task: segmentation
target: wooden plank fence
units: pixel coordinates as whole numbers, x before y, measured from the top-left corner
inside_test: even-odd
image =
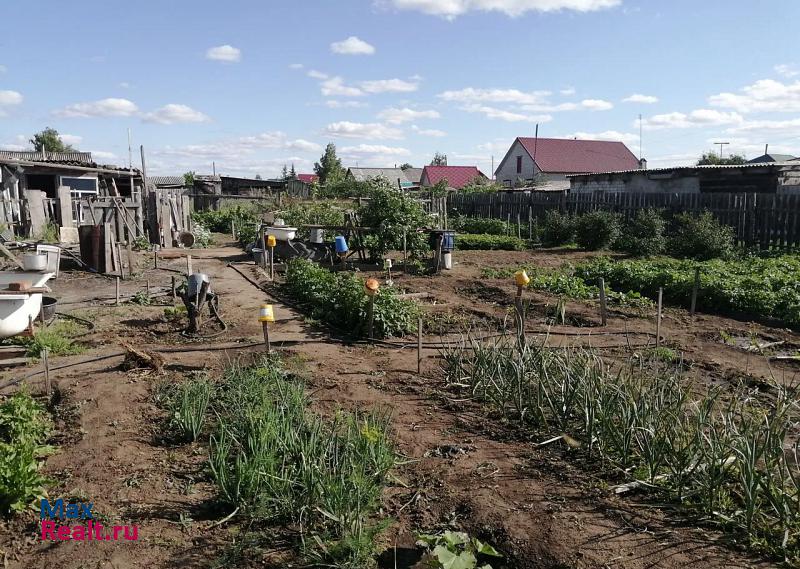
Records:
[[[697,214],[707,210],[722,223],[733,228],[739,244],[764,250],[774,249],[789,250],[800,250],[800,194],[728,193],[662,193],[596,192],[569,193],[555,192],[464,194],[450,194],[447,199],[447,208],[450,215],[454,214],[516,221],[517,217],[527,223],[542,219],[547,211],[554,210],[575,215],[597,210],[613,211],[628,219],[641,209],[652,208],[662,210],[669,216],[685,212]]]

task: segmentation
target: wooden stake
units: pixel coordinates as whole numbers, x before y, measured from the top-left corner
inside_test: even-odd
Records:
[[[48,398],[50,398],[52,393],[51,380],[50,382],[49,355],[49,348],[43,348],[41,353],[43,366],[44,366],[45,386],[45,390]]]
[[[656,330],[656,348],[660,347],[661,337],[662,306],[663,302],[663,288],[659,288],[658,295],[657,315]]]
[[[532,209],[529,205],[528,216],[529,236],[529,240],[531,240],[532,242],[533,237],[532,228],[533,230],[532,213]]]
[[[173,274],[173,276],[171,276],[171,294],[173,302],[174,303],[176,299],[177,295],[176,288],[176,278]]]
[[[149,278],[146,282],[146,293],[149,298],[150,295],[150,283]]]
[[[270,280],[274,281],[274,247],[269,247],[269,270]]]
[[[134,273],[134,264],[133,259],[132,244],[130,238],[126,244],[127,259],[129,276],[132,276]]]
[[[158,251],[156,250],[154,250],[153,255],[154,269],[158,269]]]
[[[374,338],[373,334],[374,328],[374,309],[375,295],[370,296],[370,300],[368,308],[369,332],[369,341],[372,342]]]
[[[518,234],[517,236],[520,240],[521,238],[521,215],[519,212],[517,215],[517,224]]]
[[[265,347],[267,355],[271,355],[271,348],[269,334],[269,329],[268,322],[262,322],[263,334],[264,335]]]
[[[192,259],[191,255],[187,255],[187,276],[191,276],[192,272]]]
[[[115,281],[115,303],[118,307],[120,303],[120,278],[116,276]]]
[[[700,269],[698,266],[695,270],[694,282],[691,300],[690,316],[693,318],[695,316],[696,308],[698,293],[700,285]]]
[[[606,291],[604,278],[600,277],[599,280],[600,298],[601,320],[602,326],[607,326],[607,308]]]
[[[403,273],[407,275],[407,233],[405,230],[403,233]]]
[[[421,374],[422,348],[422,331],[423,321],[422,317],[418,317],[418,327],[417,350],[417,371],[418,375]]]
[[[518,285],[517,288],[517,294],[515,298],[516,319],[517,325],[517,332],[520,343],[524,345],[525,339],[525,332],[524,327],[525,323],[523,303],[523,287]]]
[[[231,220],[231,229],[232,237],[235,241],[236,237],[236,230],[235,221],[233,220]]]
[[[120,275],[124,281],[125,278],[124,263],[123,264],[121,249],[121,243],[117,241],[116,245],[117,253],[117,258],[119,262]],[[128,276],[130,276],[131,271],[129,266],[128,272]]]

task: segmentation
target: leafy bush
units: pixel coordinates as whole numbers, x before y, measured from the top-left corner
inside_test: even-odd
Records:
[[[620,219],[618,214],[612,212],[600,210],[596,210],[577,217],[574,222],[576,241],[581,248],[589,250],[597,250],[607,248],[618,238],[620,231]]]
[[[382,178],[370,182],[369,200],[358,211],[362,226],[375,228],[364,240],[373,257],[381,257],[389,251],[402,249],[404,231],[407,239],[407,248],[413,256],[429,248],[426,236],[415,231],[429,223],[429,217],[424,211],[420,203],[404,193],[392,187]]]
[[[277,217],[282,218],[287,225],[299,228],[302,225],[323,225],[340,226],[344,225],[344,208],[330,202],[323,201],[321,202],[307,202],[294,204],[275,213]],[[308,239],[310,236],[310,230],[306,229],[300,228],[297,234],[299,239]]]
[[[701,260],[706,260],[729,257],[734,248],[734,233],[732,228],[721,223],[709,212],[705,212],[699,215],[694,215],[687,213],[680,214],[675,217],[668,245],[668,252],[671,256]]]
[[[396,460],[388,434],[389,424],[387,415],[379,413],[350,414],[338,413],[328,420],[310,412],[303,385],[286,375],[276,358],[265,358],[260,365],[244,367],[233,365],[226,370],[215,411],[219,419],[218,426],[211,438],[209,464],[221,500],[251,518],[282,523],[288,522],[300,529],[311,565],[359,568],[370,566],[375,551],[374,538],[382,526],[374,521],[388,474]]]
[[[501,250],[522,251],[526,249],[527,243],[528,242],[515,236],[493,235],[488,235],[461,234],[456,237],[455,245],[458,250]]]
[[[316,197],[324,198],[343,199],[355,197],[367,197],[373,189],[373,180],[367,181],[358,181],[350,179],[340,180],[341,181],[329,182],[320,186],[316,186]],[[383,184],[392,184],[392,182],[384,178],[379,178]]]
[[[516,224],[509,224],[505,221],[499,219],[487,218],[476,218],[456,215],[449,218],[449,228],[461,233],[497,235],[501,236],[512,235],[514,236],[518,235],[518,228]]]
[[[234,223],[240,243],[244,246],[254,242],[256,237],[256,226],[260,221],[259,212],[255,206],[248,206],[236,205],[236,206],[224,208],[217,211],[211,210],[191,213],[193,222],[202,226],[211,232],[226,233],[231,233]]]
[[[57,321],[46,328],[42,328],[31,337],[27,336],[20,336],[13,339],[14,344],[20,344],[26,347],[26,356],[34,358],[38,358],[46,347],[49,351],[49,355],[58,356],[77,355],[83,353],[84,347],[77,343],[71,338],[78,332],[78,327],[72,322]]]
[[[428,549],[428,564],[435,569],[474,569],[478,568],[478,561],[480,556],[489,557],[503,557],[489,544],[481,541],[463,532],[455,532],[447,530],[442,533],[433,535],[425,534],[419,534],[417,544]],[[478,569],[492,569],[490,564],[484,564]]]
[[[5,514],[21,511],[32,502],[44,494],[44,488],[48,481],[39,471],[40,459],[50,451],[49,447],[43,445],[50,431],[51,425],[44,408],[25,391],[20,391],[0,403],[0,513]]]
[[[545,214],[543,223],[542,240],[546,246],[555,246],[564,245],[572,242],[575,233],[574,220],[567,214],[563,214],[556,210],[548,210]]]
[[[621,235],[614,245],[615,249],[637,256],[650,256],[662,254],[666,246],[666,240],[665,233],[666,223],[660,212],[654,209],[641,209],[624,225]]]
[[[289,262],[287,267],[285,288],[290,295],[310,310],[313,317],[350,332],[357,337],[365,335],[368,331],[368,322],[367,318],[369,301],[364,292],[363,281],[351,273],[333,273],[318,265],[303,259],[296,259]],[[374,311],[374,337],[402,336],[413,331],[418,310],[416,304],[410,301],[398,299],[394,291],[388,288],[381,288],[375,298]]]
[[[650,259],[628,260],[612,262],[608,259],[597,259],[577,267],[575,274],[589,282],[595,282],[600,277],[605,278],[607,285],[621,291],[633,290],[655,299],[659,288],[663,288],[665,302],[678,306],[689,307],[694,281],[694,268],[699,267],[701,271],[701,281],[698,296],[698,306],[702,311],[726,314],[738,314],[749,317],[774,318],[794,327],[800,326],[800,260],[794,254],[771,258],[748,257],[728,261],[717,259],[699,263],[689,260],[681,260],[663,257]]]
[[[192,228],[192,233],[195,237],[194,248],[210,248],[213,243],[211,232],[202,225],[196,222]]]

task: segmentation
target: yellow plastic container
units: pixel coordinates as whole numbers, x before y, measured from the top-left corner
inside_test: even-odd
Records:
[[[370,296],[374,296],[378,292],[380,285],[378,281],[374,278],[368,278],[365,283],[365,290],[366,294]]]
[[[529,285],[530,279],[525,270],[520,270],[514,273],[514,277],[516,285],[521,287]]]
[[[267,247],[274,248],[276,245],[276,237],[273,235],[268,235],[267,238]]]
[[[261,306],[259,317],[259,321],[262,322],[272,323],[275,322],[273,307],[272,305],[265,304]]]

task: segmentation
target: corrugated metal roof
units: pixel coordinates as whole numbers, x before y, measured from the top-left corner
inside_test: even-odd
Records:
[[[185,180],[183,176],[148,176],[148,182],[156,186],[181,186],[181,187],[185,185]]]
[[[519,137],[518,140],[534,160],[541,171],[547,173],[581,173],[633,169],[638,166],[638,159],[622,142],[593,140],[541,138],[529,138]]]
[[[480,177],[487,178],[476,166],[425,166],[423,176],[427,175],[429,184],[433,186],[442,180],[447,180],[448,187],[456,189],[460,189],[467,185],[476,178]]]
[[[94,164],[91,153],[89,152],[47,152],[45,153],[33,151],[16,151],[0,150],[0,159],[11,160],[63,163],[85,165],[89,166]]]
[[[566,178],[573,178],[636,173],[644,174],[653,173],[682,172],[710,170],[730,170],[760,168],[776,168],[785,167],[794,170],[800,170],[800,165],[792,162],[774,162],[772,163],[748,163],[737,165],[723,165],[683,166],[643,169],[618,170],[605,172],[588,173],[567,175]]]
[[[402,186],[414,185],[418,185],[419,180],[414,181],[407,176],[406,172],[399,168],[349,168],[349,171],[355,180],[362,182],[381,177],[385,178],[394,184],[399,179]]]

